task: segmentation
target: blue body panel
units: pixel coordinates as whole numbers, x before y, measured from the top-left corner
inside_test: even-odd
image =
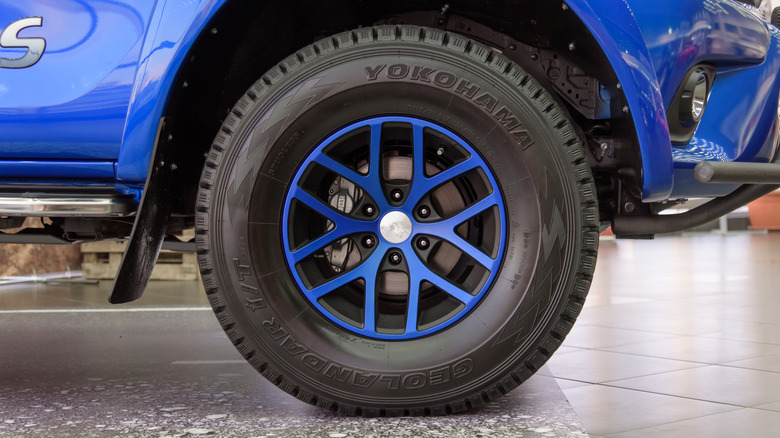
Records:
[[[65,180],[100,180],[106,182],[112,182],[115,176],[114,161],[80,161],[74,160],[64,161],[60,160],[44,161],[22,160],[6,160],[0,162],[0,174],[5,179],[14,180],[24,178],[30,178],[30,175],[39,176],[44,174],[47,178]]]
[[[715,196],[725,195],[734,190],[737,186],[704,184],[696,182],[693,176],[693,169],[696,163],[707,160],[726,161],[768,161],[773,157],[777,142],[777,108],[780,89],[777,74],[780,69],[780,33],[777,28],[755,19],[754,14],[735,2],[727,0],[700,2],[692,1],[676,3],[674,8],[659,8],[656,3],[637,0],[631,0],[630,4],[638,21],[655,67],[657,80],[663,93],[664,106],[668,107],[685,75],[692,66],[702,62],[717,66],[717,72],[707,109],[696,133],[688,146],[672,148],[675,172],[672,197]]]
[[[49,169],[56,164],[59,173],[87,178],[106,178],[105,168],[111,168],[118,187],[139,187],[145,181],[158,125],[176,77],[193,44],[217,10],[230,0],[0,0],[0,29],[23,17],[43,16],[42,27],[22,30],[18,37],[45,37],[48,45],[40,62],[26,69],[0,69],[0,173],[5,177],[43,179],[55,177]],[[732,0],[690,0],[668,1],[668,6],[644,0],[565,0],[570,10],[578,15],[601,46],[621,85],[635,126],[642,163],[644,201],[728,193],[734,186],[703,186],[692,181],[691,172],[694,163],[707,159],[721,160],[769,161],[777,145],[778,73],[780,69],[780,32]],[[691,143],[683,147],[671,147],[665,112],[687,70],[701,61],[717,67],[711,102]],[[19,58],[25,50],[0,48],[0,58]]]
[[[64,0],[53,1],[37,0],[24,1],[0,0],[0,15],[3,27],[18,19],[30,16],[43,16],[42,27],[21,30],[19,37],[33,36],[46,38],[47,46],[39,62],[28,69],[0,69],[0,159],[116,160],[120,149],[138,58],[154,0],[129,0],[105,1]],[[24,54],[25,50],[0,48],[0,57],[16,58]],[[48,176],[46,172],[42,174],[33,166],[25,177]],[[84,162],[75,163],[73,172],[84,169]],[[105,178],[101,163],[96,173]]]

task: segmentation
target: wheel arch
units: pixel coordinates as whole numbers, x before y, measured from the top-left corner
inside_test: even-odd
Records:
[[[147,33],[144,38],[135,77],[119,155],[116,166],[117,183],[137,186],[143,184],[147,179],[160,120],[170,99],[176,78],[195,42],[209,21],[228,0],[202,0],[196,3],[179,1],[175,2],[158,2],[151,14]]]
[[[616,2],[608,0],[566,0],[566,4],[577,14],[601,48],[622,87],[626,105],[632,119],[642,163],[642,200],[647,201],[658,201],[666,199],[671,192],[673,181],[673,169],[671,144],[663,100],[660,88],[650,56],[638,24],[627,2]]]
[[[597,50],[579,50],[578,56],[584,67],[592,69],[608,87],[623,86],[615,101],[628,108],[627,116],[612,108],[613,119],[623,127],[614,134],[623,137],[629,149],[621,166],[634,168],[628,183],[646,200],[664,199],[670,192],[672,183],[671,147],[661,96],[649,56],[637,24],[625,2],[616,5],[605,0],[567,0],[563,3],[541,5],[523,0],[479,1],[452,1],[443,8],[441,3],[432,1],[416,2],[401,0],[379,3],[350,0],[323,3],[309,0],[293,0],[286,2],[266,2],[247,0],[211,0],[192,5],[184,4],[166,5],[154,11],[150,28],[159,30],[146,36],[117,168],[119,183],[142,185],[147,176],[157,126],[161,117],[166,115],[174,124],[171,146],[181,150],[179,168],[186,169],[187,184],[193,188],[185,196],[193,196],[206,153],[214,136],[233,105],[249,86],[268,69],[299,48],[323,36],[387,19],[395,15],[421,11],[459,14],[530,44],[540,41],[555,45],[574,39],[583,47]],[[525,32],[517,23],[536,15],[549,18],[550,14],[570,16],[563,24],[539,25],[534,32]],[[437,21],[413,24],[436,26]]]

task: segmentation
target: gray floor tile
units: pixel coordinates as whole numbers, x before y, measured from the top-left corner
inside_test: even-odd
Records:
[[[555,379],[560,388],[564,390],[574,388],[586,386],[591,386],[594,384],[584,382],[559,378]]]
[[[773,402],[780,400],[780,374],[739,368],[713,365],[695,368],[612,382],[608,384],[619,387],[641,390],[675,396],[748,407]]]
[[[559,371],[567,373],[559,381],[590,433],[596,435],[626,431],[641,423],[645,429],[626,432],[618,436],[656,437],[759,436],[780,436],[774,423],[764,421],[780,409],[780,353],[773,353],[780,339],[780,296],[777,286],[780,282],[780,232],[766,235],[701,235],[689,237],[659,237],[653,241],[602,241],[593,285],[585,306],[566,345],[659,358],[720,364],[724,366],[687,369],[610,382],[604,385],[636,387],[660,395],[615,388],[608,390],[599,389],[602,385],[577,385],[567,379],[573,376],[594,380],[605,375],[620,374],[623,370],[609,371],[610,367],[639,367],[642,363],[616,359],[612,362],[605,356],[592,353],[588,364],[582,352],[571,352],[554,359],[549,366],[554,375]],[[733,417],[722,415],[707,417],[701,424],[716,420],[714,428],[700,427],[694,417],[724,410],[742,408],[695,399],[720,401],[744,406],[753,405],[769,414],[757,414],[748,410]],[[637,341],[637,332],[645,332],[660,337]],[[680,411],[676,408],[664,409],[677,403],[688,406],[689,411]],[[710,413],[707,408],[692,412],[689,407],[718,407]],[[755,421],[740,430],[738,421]],[[729,427],[731,417],[737,419],[735,428]],[[580,363],[568,363],[579,355]]]
[[[675,337],[670,339],[608,348],[605,350],[623,353],[686,361],[690,361],[709,364],[718,364],[772,355],[780,352],[780,345],[733,341],[720,339],[696,337]],[[780,363],[777,368],[780,370]]]
[[[699,316],[694,308],[680,307],[677,301],[664,301],[647,304],[634,304],[586,308],[578,319],[579,326],[575,326],[579,331],[580,327],[592,326],[607,327],[635,331],[651,332],[657,335],[694,336],[715,333],[722,329],[722,321],[715,318],[710,318]],[[588,300],[605,292],[593,288]]]
[[[571,332],[564,341],[563,346],[591,349],[596,349],[651,341],[670,337],[667,335],[642,331],[597,326],[581,325]]]
[[[547,365],[555,377],[591,383],[598,383],[616,380],[627,379],[632,377],[645,376],[676,370],[680,370],[693,367],[702,366],[695,363],[669,360],[592,350],[558,356],[553,356]]]
[[[635,312],[627,312],[621,315],[603,320],[600,324],[602,326],[653,333],[659,335],[665,335],[661,339],[677,336],[702,336],[718,332],[722,328],[723,321],[712,319],[678,316],[663,313],[653,314],[646,314],[639,310]],[[676,303],[668,303],[667,306],[674,306]]]
[[[764,310],[749,309],[755,307],[760,307],[768,311],[773,311],[780,308],[780,294],[768,293],[774,290],[772,282],[778,279],[777,272],[769,272],[764,274],[768,280],[757,278],[745,278],[736,283],[734,288],[730,287],[722,293],[703,296],[696,296],[687,301],[689,305],[704,308],[710,305],[716,306],[718,317],[724,316],[737,317],[746,312],[764,314]],[[780,261],[762,260],[761,263],[765,263],[774,268],[776,263]],[[780,238],[773,235],[766,238],[780,242]],[[733,307],[740,307],[748,309],[737,309],[733,312],[728,309]]]
[[[780,323],[760,323],[729,320],[724,320],[719,331],[704,335],[707,337],[713,337],[722,339],[762,343],[768,343],[780,345]]]
[[[740,437],[759,438],[776,438],[780,429],[780,412],[763,411],[756,409],[745,408],[736,410],[657,426],[613,435],[609,438],[628,438],[687,437],[728,438]]]
[[[556,350],[554,354],[557,355],[569,354],[570,353],[579,352],[587,350],[587,349],[577,347],[561,346]]]
[[[589,434],[600,436],[676,421],[722,412],[738,408],[731,406],[643,392],[597,385],[565,389],[564,392]]]
[[[778,314],[780,314],[780,303],[773,303],[768,301],[762,304],[746,306],[726,306],[728,310],[725,312],[724,319],[750,323],[767,324],[774,324],[778,329]],[[761,294],[765,296],[769,294]]]
[[[768,410],[780,412],[780,401],[776,402],[764,404],[763,404],[755,406],[754,408]]]
[[[752,369],[755,370],[775,372],[780,374],[780,354],[773,355],[738,361],[726,363],[725,365],[729,366]]]

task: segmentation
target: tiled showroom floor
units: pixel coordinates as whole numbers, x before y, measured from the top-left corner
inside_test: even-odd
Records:
[[[0,437],[36,436],[225,436],[330,437],[401,436],[582,437],[587,435],[617,437],[778,437],[780,432],[780,235],[702,235],[661,237],[653,241],[602,241],[595,281],[585,308],[568,339],[543,370],[517,390],[485,409],[451,417],[378,419],[344,418],[297,402],[258,376],[241,358],[220,330],[197,282],[153,282],[144,298],[128,306],[110,306],[105,303],[110,281],[98,285],[36,285],[0,287]]]
[[[595,436],[626,437],[780,437],[780,234],[756,235],[736,233],[724,236],[707,234],[681,237],[660,237],[653,241],[602,240],[596,276],[586,306],[572,332],[548,364],[549,372],[555,376],[588,432]]]

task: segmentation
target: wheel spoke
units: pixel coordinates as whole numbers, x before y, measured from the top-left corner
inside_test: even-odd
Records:
[[[417,295],[419,299],[420,282],[425,281],[431,283],[435,286],[451,295],[461,302],[467,304],[474,298],[472,295],[455,285],[445,278],[429,269],[415,253],[412,258],[413,259],[409,266],[409,271],[414,270],[417,278]]]
[[[493,272],[497,261],[461,237],[455,232],[455,228],[476,215],[497,204],[500,200],[494,193],[479,201],[451,218],[438,222],[417,224],[415,231],[419,234],[427,234],[441,238],[468,255],[488,270]]]
[[[424,138],[423,134],[424,130],[423,126],[414,123],[413,128],[413,181],[423,181],[425,177],[424,142]]]
[[[469,219],[475,216],[493,206],[501,202],[500,198],[495,191],[493,193],[485,197],[479,201],[469,206],[459,213],[449,218],[439,222],[439,224],[446,225],[448,229],[453,229]]]
[[[366,176],[355,171],[333,159],[321,153],[314,161],[323,166],[331,170],[340,176],[347,179],[357,185],[369,195],[373,199],[380,211],[386,211],[389,207],[382,190],[381,184],[378,175],[378,171],[373,173],[371,165],[369,167],[369,172]]]
[[[377,182],[380,181],[381,145],[382,127],[382,123],[375,123],[370,125],[370,152],[369,175],[373,177]]]
[[[432,274],[428,280],[431,283],[437,287],[455,298],[466,305],[467,305],[475,298],[473,296],[444,278],[435,274],[431,271]]]
[[[365,296],[364,319],[364,330],[371,333],[376,333],[376,280],[383,255],[378,249],[362,264],[361,269],[364,274],[362,278],[365,280]]]
[[[470,157],[463,161],[431,177],[426,177],[425,172],[424,126],[417,124],[413,124],[413,184],[407,199],[411,202],[416,204],[422,197],[435,188],[440,185],[479,166],[478,162]]]
[[[353,281],[363,277],[359,264],[353,269],[333,278],[328,281],[305,292],[309,299],[316,300],[325,295]]]
[[[428,185],[432,187],[436,187],[447,182],[452,179],[457,177],[469,171],[479,167],[478,162],[471,158],[466,159],[466,160],[452,166],[429,178]]]
[[[360,175],[360,182],[355,182],[372,198],[380,212],[384,212],[388,210],[390,206],[385,196],[381,180],[381,171],[380,167],[381,159],[381,147],[382,123],[370,124],[370,141],[369,164],[368,174],[364,176]]]
[[[416,254],[409,248],[405,253],[409,273],[409,289],[407,314],[405,334],[408,334],[417,332],[417,319],[419,311],[420,285],[430,271],[420,260]]]
[[[408,335],[417,332],[417,317],[419,310],[419,283],[416,288],[410,286],[409,301],[408,305],[407,314],[406,325],[404,333]]]
[[[351,269],[332,279],[321,285],[309,290],[307,294],[310,298],[317,299],[355,280],[362,278],[366,283],[366,309],[368,309],[370,291],[375,290],[377,272],[381,263],[382,257],[380,253],[381,246],[367,258]],[[366,321],[369,321],[368,312],[366,312]],[[372,308],[374,307],[373,302],[374,300],[372,296]],[[371,320],[373,325],[374,319],[372,315]]]
[[[424,175],[424,172],[419,174],[415,172],[414,177],[413,186],[410,192],[409,199],[416,203],[424,196],[439,186],[473,169],[480,167],[478,161],[471,158],[469,158],[464,161],[457,164],[429,178]],[[417,161],[415,161],[415,168],[417,168]]]
[[[496,260],[487,255],[480,249],[476,247],[459,236],[453,231],[445,233],[440,233],[439,237],[449,242],[453,246],[465,253],[486,269],[492,272],[493,271]]]
[[[357,172],[330,157],[324,154],[321,154],[316,157],[315,162],[329,169],[335,173],[362,187],[362,186],[366,185],[368,177]]]
[[[332,221],[335,222],[343,218],[342,214],[336,211],[319,199],[311,195],[302,189],[295,187],[292,191],[292,196],[296,199],[323,216]]]
[[[410,285],[409,296],[409,302],[406,326],[406,333],[417,332],[417,317],[419,309],[420,286],[423,281],[428,281],[440,289],[466,305],[467,305],[475,298],[472,295],[455,285],[431,270],[423,263],[414,252],[411,257],[407,256],[407,261],[409,268]]]
[[[307,192],[297,187],[293,189],[292,196],[296,199],[317,212],[331,221],[335,224],[335,229],[330,232],[336,231],[339,233],[333,235],[343,236],[354,233],[371,231],[372,227],[373,221],[362,221],[350,218],[335,210],[319,199],[311,195]]]
[[[338,240],[340,237],[334,237],[334,230],[332,230],[308,243],[297,250],[291,252],[292,259],[296,264],[333,241]]]

